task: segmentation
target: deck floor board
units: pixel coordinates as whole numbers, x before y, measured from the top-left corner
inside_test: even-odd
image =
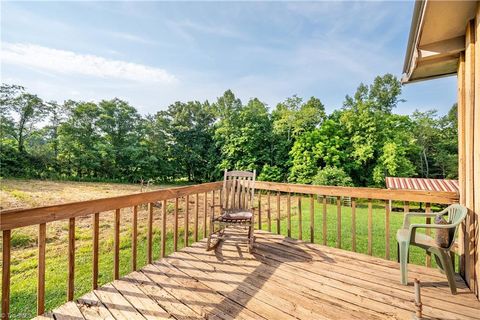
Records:
[[[421,280],[424,314],[427,319],[480,319],[480,303],[461,280],[457,277],[458,295],[451,295],[445,276],[434,269],[418,266],[409,266],[409,287],[399,284],[399,270],[398,263],[348,251],[308,243],[261,231],[256,232],[256,248],[254,254],[249,254],[241,230],[230,230],[227,239],[213,251],[205,251],[206,241],[202,240],[169,256],[144,267],[54,310],[53,314],[56,319],[168,319],[192,320],[197,319],[406,319],[411,319],[414,311],[412,278],[417,277]]]

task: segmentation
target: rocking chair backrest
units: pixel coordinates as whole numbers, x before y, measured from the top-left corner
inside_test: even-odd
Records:
[[[250,210],[253,206],[256,171],[251,172],[245,171],[229,171],[225,170],[224,175],[224,180],[222,194],[222,205],[223,209],[243,209]]]

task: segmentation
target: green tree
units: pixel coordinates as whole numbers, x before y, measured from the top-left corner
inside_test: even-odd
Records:
[[[338,186],[353,186],[353,181],[343,169],[332,166],[327,166],[318,170],[317,174],[313,179],[313,184],[317,185]]]

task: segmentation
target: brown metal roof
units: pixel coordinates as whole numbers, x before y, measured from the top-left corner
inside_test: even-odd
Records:
[[[395,189],[418,190],[437,191],[441,191],[454,192],[459,193],[459,189],[458,180],[444,179],[437,179],[415,178],[391,177],[386,177],[386,185],[388,189]]]

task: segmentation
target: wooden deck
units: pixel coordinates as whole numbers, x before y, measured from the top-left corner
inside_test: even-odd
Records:
[[[303,242],[264,232],[258,231],[255,254],[247,254],[245,241],[239,242],[238,231],[233,231],[229,238],[215,251],[206,252],[204,240],[169,256],[87,294],[74,302],[67,303],[54,311],[55,319],[189,319],[384,319],[411,319],[414,310],[412,285],[404,286],[399,284],[398,263],[365,255]],[[459,291],[458,295],[451,295],[445,277],[436,270],[411,265],[409,276],[411,280],[416,276],[422,281],[422,297],[425,318],[456,319],[480,319],[480,304],[459,279],[458,283]]]

